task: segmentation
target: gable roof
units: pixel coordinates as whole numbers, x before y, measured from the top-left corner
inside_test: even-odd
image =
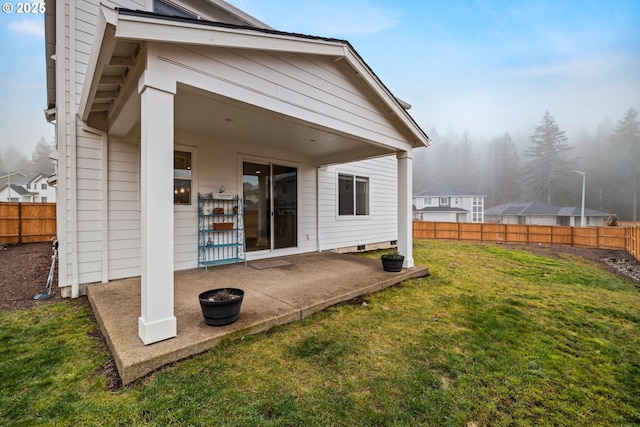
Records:
[[[443,206],[433,207],[425,207],[420,209],[416,209],[415,204],[413,207],[413,211],[416,212],[463,212],[468,213],[469,211],[468,210],[456,207]]]
[[[95,40],[87,69],[78,111],[83,121],[90,124],[92,108],[106,106],[114,103],[116,99],[98,99],[96,93],[107,94],[117,98],[119,91],[108,91],[100,88],[100,78],[110,65],[110,59],[119,42],[128,43],[130,49],[135,49],[135,42],[153,42],[230,48],[318,55],[331,57],[335,62],[344,61],[388,109],[388,114],[393,115],[410,136],[407,141],[414,147],[429,146],[430,139],[410,115],[407,111],[409,105],[395,97],[360,56],[348,41],[339,39],[307,35],[245,25],[240,25],[196,19],[161,15],[150,12],[119,8],[111,9],[102,5],[99,14]]]
[[[10,187],[11,190],[21,196],[31,196],[38,195],[38,193],[34,193],[27,190],[19,185],[16,185],[12,183]],[[9,187],[8,185],[5,185],[0,191],[3,191]]]
[[[581,208],[577,207],[562,207],[541,202],[535,201],[518,202],[508,203],[485,209],[485,216],[529,216],[533,215],[538,216],[577,216],[581,215]],[[610,214],[605,212],[585,208],[585,216],[610,216]]]
[[[430,188],[419,193],[412,197],[441,197],[459,196],[457,197],[466,196],[479,196],[483,197],[486,195],[475,193],[467,192],[452,188],[441,186],[443,187],[436,187]]]

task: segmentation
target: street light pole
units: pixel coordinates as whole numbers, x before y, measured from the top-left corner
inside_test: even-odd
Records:
[[[582,192],[581,213],[581,227],[585,227],[585,199],[586,177],[586,171],[582,171],[572,170],[572,172],[577,173],[582,175]]]

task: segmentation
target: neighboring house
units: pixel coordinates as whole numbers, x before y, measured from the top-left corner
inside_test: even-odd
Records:
[[[79,297],[85,284],[141,275],[141,313],[138,326],[140,338],[147,344],[173,337],[177,333],[173,302],[173,270],[197,268],[197,194],[215,192],[222,186],[247,200],[247,209],[256,209],[255,192],[271,203],[260,203],[257,226],[261,245],[247,247],[248,260],[380,243],[395,244],[405,257],[405,267],[412,267],[412,149],[428,145],[429,139],[407,112],[408,105],[394,97],[347,41],[278,31],[221,0],[118,0],[102,6],[97,0],[47,1],[45,23],[47,78],[48,120],[55,121],[58,193],[59,281],[64,296]],[[283,205],[293,226],[275,227]],[[285,179],[288,190],[285,194],[277,184]]]
[[[26,177],[26,175],[20,172],[12,172],[0,171],[0,188],[4,187],[10,183],[12,184],[19,180],[21,180]]]
[[[11,187],[7,184],[3,185],[0,184],[0,201],[23,202],[39,202],[43,203],[47,202],[56,203],[56,193],[55,188],[49,184],[50,174],[44,174],[40,173],[29,176],[21,175],[11,177]]]
[[[413,216],[414,220],[449,222],[472,223],[480,223],[484,221],[484,201],[485,195],[481,195],[457,190],[443,187],[438,187],[426,190],[413,196]]]
[[[581,208],[577,207],[562,207],[534,201],[509,203],[493,207],[485,210],[485,218],[487,222],[507,224],[548,225],[573,226],[581,226]],[[607,221],[611,214],[595,210],[585,208],[585,226],[601,226],[606,225]]]
[[[11,183],[10,185],[6,185],[0,189],[0,201],[11,202],[35,202],[34,198],[38,196],[38,194],[34,192],[31,192],[22,186]]]

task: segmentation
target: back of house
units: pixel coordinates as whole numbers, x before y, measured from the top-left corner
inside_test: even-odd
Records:
[[[141,275],[143,284],[168,281],[158,292],[169,292],[174,270],[196,268],[210,236],[201,226],[204,212],[197,195],[239,197],[243,223],[237,221],[244,259],[251,260],[305,252],[396,245],[406,255],[405,267],[411,267],[411,184],[413,148],[428,145],[428,138],[406,111],[407,105],[394,97],[347,41],[278,31],[222,0],[196,1],[118,1],[101,4],[96,0],[50,0],[46,1],[47,118],[56,124],[56,143],[60,256],[59,283],[66,297],[82,295],[85,284]],[[143,303],[142,325],[152,320]]]

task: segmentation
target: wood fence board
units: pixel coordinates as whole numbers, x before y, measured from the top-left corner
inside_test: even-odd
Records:
[[[484,224],[421,221],[413,220],[413,238],[443,239],[486,242],[505,243],[566,245],[579,247],[618,250],[625,250],[640,261],[640,225],[634,225],[622,227],[583,227],[501,224],[490,223]]]
[[[0,243],[11,243],[42,242],[49,241],[52,237],[56,235],[56,203],[7,202],[0,202]]]

